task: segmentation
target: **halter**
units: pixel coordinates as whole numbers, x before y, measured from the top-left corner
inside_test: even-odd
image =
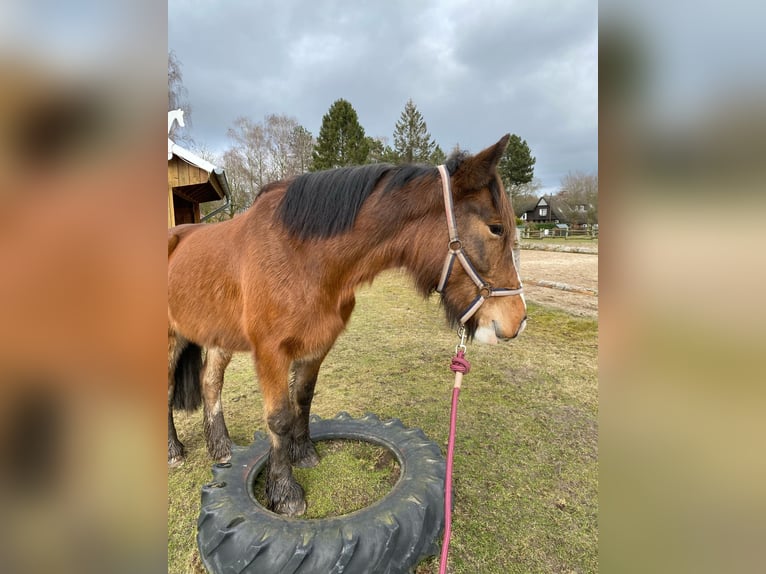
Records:
[[[459,316],[459,322],[462,327],[478,310],[488,297],[519,295],[524,291],[520,286],[518,289],[494,288],[482,278],[471,264],[464,251],[458,235],[449,175],[445,165],[439,165],[438,169],[441,177],[446,215],[449,235],[448,252],[436,291],[443,296],[446,285],[451,274],[455,258],[459,261],[465,271],[479,289],[476,297],[466,310]]]

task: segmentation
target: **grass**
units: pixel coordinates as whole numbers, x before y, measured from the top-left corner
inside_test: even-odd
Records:
[[[598,571],[597,322],[529,303],[529,326],[520,339],[498,346],[469,345],[467,356],[474,367],[464,380],[459,409],[455,465],[453,531],[449,560],[451,573],[589,573]],[[418,427],[446,450],[452,375],[447,367],[457,336],[446,328],[436,297],[426,302],[416,296],[407,279],[394,272],[381,275],[372,286],[358,291],[357,306],[347,331],[341,336],[322,367],[312,412],[330,418],[343,409],[355,417],[372,411],[382,418],[399,417],[406,426]],[[304,486],[312,513],[341,512],[382,495],[395,478],[395,465],[380,464],[382,454],[369,445],[358,447],[318,442],[323,461],[318,468],[296,474]],[[185,466],[169,472],[168,572],[174,574],[198,571],[195,541],[200,487],[210,480],[210,464],[205,451],[200,413],[176,416],[179,434],[189,453]],[[264,430],[260,397],[249,355],[236,355],[226,374],[223,402],[230,433],[235,443],[250,444],[254,430]],[[417,574],[437,573],[437,559],[432,558],[419,565]],[[342,482],[345,490],[337,495]]]
[[[321,460],[320,466],[313,469],[295,468],[294,473],[295,479],[305,488],[308,507],[304,519],[316,519],[344,515],[361,509],[384,497],[388,493],[399,478],[400,470],[398,462],[388,449],[360,441],[332,440],[334,441],[317,441],[316,447]],[[266,507],[265,486],[265,473],[261,472],[255,484],[256,499]]]

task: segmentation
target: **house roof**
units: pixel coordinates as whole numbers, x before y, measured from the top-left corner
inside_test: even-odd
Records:
[[[523,212],[527,212],[531,211],[541,204],[552,209],[555,212],[560,212],[563,205],[555,196],[542,196],[535,199],[531,199],[522,205]]]
[[[538,203],[539,199],[531,199],[526,201],[519,206],[519,213],[515,215],[519,216],[523,213],[530,211],[535,208]]]

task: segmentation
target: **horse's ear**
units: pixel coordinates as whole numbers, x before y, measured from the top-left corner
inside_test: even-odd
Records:
[[[506,148],[511,134],[506,134],[495,144],[483,150],[474,156],[470,156],[464,159],[457,167],[454,174],[454,179],[457,186],[467,190],[476,189],[482,187],[491,181],[494,177],[496,172],[496,168]]]

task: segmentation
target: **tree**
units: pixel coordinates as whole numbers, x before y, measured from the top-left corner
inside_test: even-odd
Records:
[[[269,181],[274,181],[307,172],[314,141],[311,133],[298,123],[297,119],[284,115],[271,114],[266,116],[263,124],[265,145],[267,150],[267,177]]]
[[[574,223],[584,223],[591,224],[598,223],[598,173],[588,174],[578,171],[568,173],[562,180],[562,188],[555,196],[560,200],[560,204],[568,213],[564,214]]]
[[[441,147],[437,144],[434,150],[431,155],[430,163],[435,165],[439,165],[445,163],[447,158]]]
[[[498,165],[498,172],[508,193],[513,203],[514,195],[518,195],[523,191],[521,186],[529,183],[533,180],[534,174],[534,165],[537,159],[531,155],[530,149],[526,141],[521,139],[517,134],[511,134],[508,145]]]
[[[242,181],[243,189],[249,205],[268,181],[268,173],[269,169],[267,157],[268,153],[265,130],[262,124],[254,122],[247,117],[241,116],[236,119],[233,127],[227,131],[227,135],[234,142],[224,155],[227,172],[230,168]]]
[[[168,53],[168,111],[179,109],[184,110],[184,121],[187,128],[181,128],[178,124],[174,124],[168,136],[173,141],[189,146],[194,144],[193,140],[188,133],[188,128],[191,124],[191,106],[188,100],[188,92],[183,83],[182,64],[178,59],[174,51],[170,50]]]
[[[367,135],[368,153],[368,163],[385,163],[386,146],[382,138],[374,138]]]
[[[298,123],[296,119],[288,116],[271,114],[266,116],[262,122],[255,122],[244,116],[236,119],[233,126],[226,132],[233,143],[224,153],[223,162],[232,195],[232,205],[229,210],[229,217],[248,208],[266,185],[271,182],[303,173],[308,169],[313,142],[312,134]]]
[[[384,163],[395,164],[399,163],[399,158],[395,151],[388,143],[389,138],[385,136],[380,136],[376,137],[368,137],[369,149],[368,163]]]
[[[299,174],[307,172],[310,167],[312,159],[312,154],[315,143],[313,136],[310,131],[299,125],[294,128],[291,137],[291,147],[293,155],[293,165],[295,173]]]
[[[333,103],[328,112],[324,116],[313,154],[312,171],[362,164],[367,163],[369,152],[369,144],[363,128],[359,123],[357,113],[349,102],[343,99],[339,99]]]
[[[410,98],[395,126],[394,136],[394,151],[400,163],[435,163],[434,159],[443,161],[444,154],[431,137],[427,129],[427,125],[420,112]]]

